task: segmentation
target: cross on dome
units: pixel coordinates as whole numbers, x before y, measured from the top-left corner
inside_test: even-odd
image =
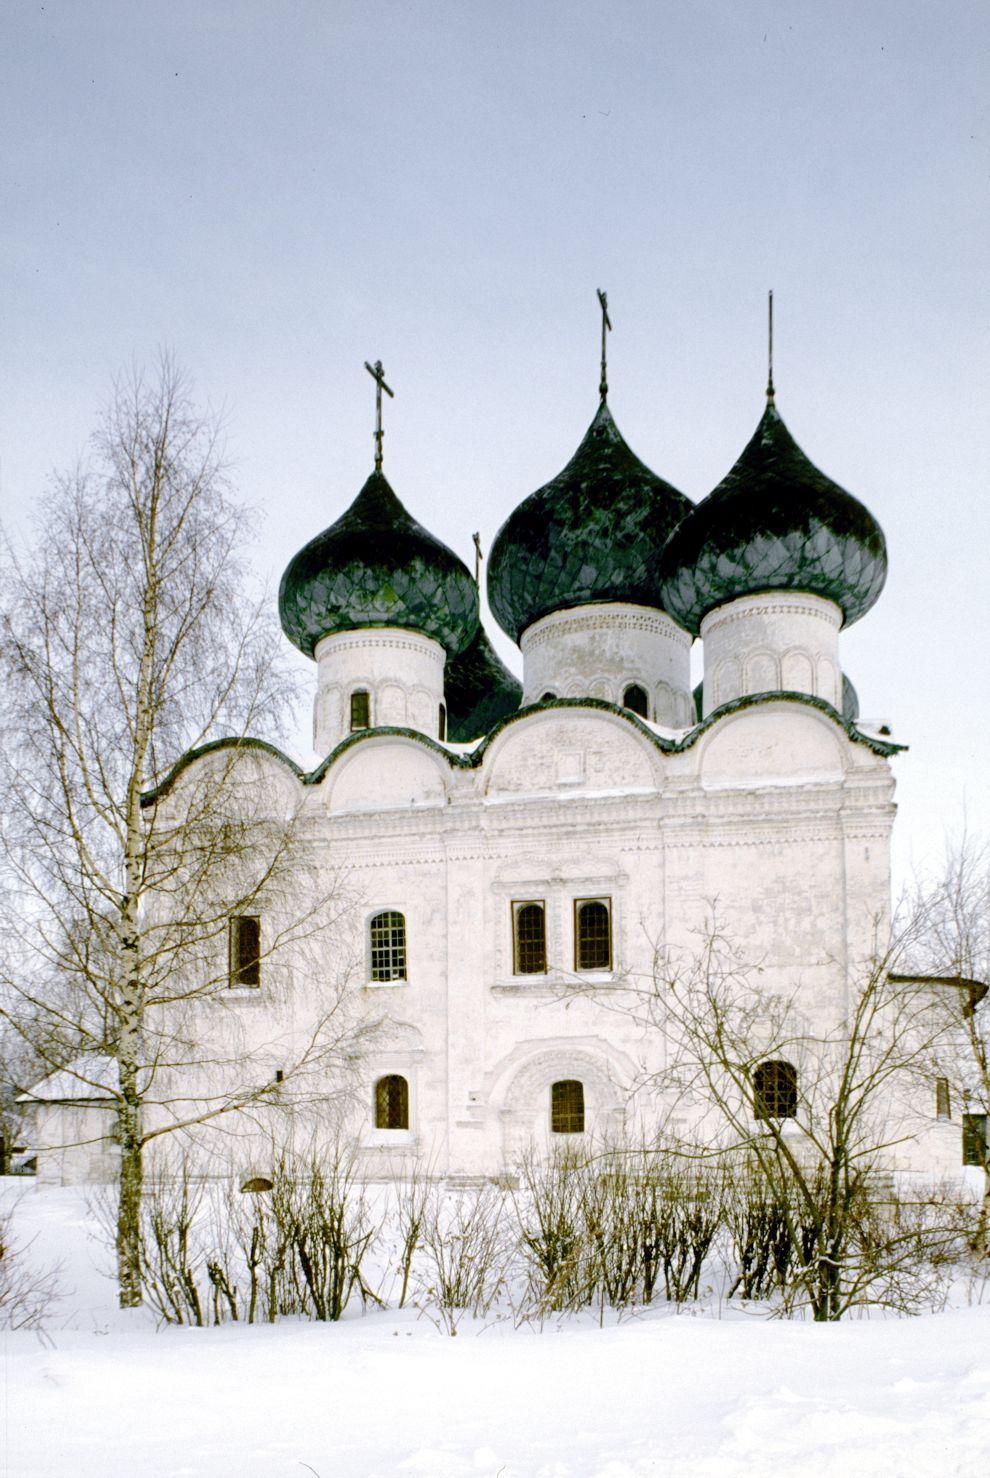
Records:
[[[607,397],[608,390],[607,377],[607,332],[613,330],[608,313],[607,294],[599,288],[597,294],[600,303],[602,315],[601,361],[600,400],[604,403]]]
[[[377,360],[373,366],[365,360],[365,367],[376,383],[376,429],[374,435],[376,445],[375,464],[376,471],[381,471],[383,460],[383,441],[384,433],[382,425],[382,389],[386,392],[390,398],[394,398],[394,393],[385,381],[384,377],[385,373],[381,361]]]

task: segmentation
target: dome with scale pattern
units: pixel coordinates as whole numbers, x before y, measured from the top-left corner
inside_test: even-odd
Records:
[[[847,627],[867,612],[877,600],[887,575],[887,550],[881,527],[861,503],[813,465],[791,436],[771,399],[750,442],[723,481],[689,513],[668,541],[661,563],[660,591],[664,608],[695,636],[706,613],[743,595],[788,589],[823,596],[839,606]]]
[[[306,655],[312,656],[317,643],[328,634],[359,628],[390,626],[414,630],[440,642],[451,657],[469,645],[479,626],[479,603],[476,583],[460,558],[410,516],[380,470],[373,471],[347,512],[293,557],[280,580],[279,611],[284,634]]]
[[[523,631],[540,617],[565,608],[600,602],[625,602],[660,607],[658,568],[660,554],[670,534],[692,506],[690,500],[647,468],[626,444],[604,400],[575,454],[561,473],[518,506],[499,530],[491,549],[488,568],[489,605],[503,630],[517,643]]]

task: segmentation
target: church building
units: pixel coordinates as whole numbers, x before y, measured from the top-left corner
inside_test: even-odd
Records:
[[[307,774],[267,746],[255,755],[260,781],[301,807],[332,866],[343,866],[358,902],[349,921],[354,1007],[382,1025],[354,1066],[362,1172],[373,1179],[418,1162],[463,1180],[509,1172],[527,1150],[656,1127],[656,1076],[665,1064],[665,1038],[613,1004],[629,988],[651,989],[659,950],[691,950],[716,903],[721,927],[761,975],[762,988],[795,996],[810,1032],[843,1020],[853,982],[875,956],[878,926],[889,918],[894,745],[886,730],[860,725],[856,694],[841,665],[841,632],[868,614],[883,589],[888,558],[883,533],[865,506],[816,467],[786,429],[771,382],[752,437],[717,487],[696,504],[645,465],[622,437],[608,400],[603,351],[599,405],[572,458],[555,478],[518,502],[495,535],[486,569],[490,611],[523,658],[521,684],[498,658],[480,621],[477,581],[461,559],[407,510],[381,468],[381,365],[376,466],[349,506],[291,560],[280,582],[279,609],[284,635],[315,664],[314,741],[321,763]],[[265,915],[232,918],[230,986],[264,1037]],[[796,1068],[775,1061],[757,1094],[778,1113],[797,1112]],[[694,641],[702,643],[704,680],[693,692],[689,661]],[[948,1162],[959,1164],[957,1131]]]

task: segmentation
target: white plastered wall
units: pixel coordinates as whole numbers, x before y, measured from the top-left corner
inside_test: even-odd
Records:
[[[773,592],[745,596],[717,608],[703,619],[700,630],[704,646],[704,717],[720,706],[742,696],[771,691],[798,691],[825,699],[841,712],[841,672],[838,655],[838,637],[843,615],[836,604],[821,597],[797,592]]]
[[[439,735],[439,712],[443,699],[444,649],[439,643],[421,634],[396,627],[380,627],[336,633],[322,639],[314,650],[317,663],[317,693],[314,706],[314,747],[320,755],[327,755],[350,731],[350,696],[361,689],[369,694],[370,726],[410,727],[436,739]]]
[[[523,704],[539,701],[547,692],[557,697],[595,697],[622,705],[625,689],[633,683],[643,687],[649,699],[648,718],[668,727],[688,727],[693,718],[690,682],[690,636],[662,610],[617,601],[555,612],[533,623],[521,636],[520,645],[524,660]]]

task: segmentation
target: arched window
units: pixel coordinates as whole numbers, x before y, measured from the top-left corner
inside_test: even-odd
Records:
[[[447,731],[447,712],[445,704],[440,702],[438,712],[438,737],[441,742],[446,741]]]
[[[350,732],[370,728],[370,693],[366,690],[360,689],[352,692],[350,696]]]
[[[612,968],[610,900],[606,899],[575,900],[575,970],[580,971],[607,970]]]
[[[640,716],[647,719],[649,715],[649,707],[648,696],[645,690],[638,684],[631,684],[625,690],[623,696],[623,706]]]
[[[759,1064],[753,1075],[754,1103],[754,1117],[760,1121],[795,1117],[797,1112],[797,1072],[794,1066],[787,1061],[773,1060]]]
[[[551,1084],[551,1129],[552,1133],[569,1134],[583,1133],[585,1117],[583,1083],[577,1080],[563,1080]]]
[[[546,974],[546,950],[545,910],[542,902],[514,902],[512,906],[513,918],[514,975]]]
[[[407,1080],[400,1075],[390,1074],[378,1080],[375,1086],[375,1129],[409,1130],[409,1093]]]
[[[375,915],[370,922],[370,977],[372,981],[384,981],[405,980],[407,976],[406,963],[406,933],[404,916],[398,912],[389,911]]]
[[[554,700],[557,695],[551,691],[547,691],[542,694],[540,701],[543,702]]]

